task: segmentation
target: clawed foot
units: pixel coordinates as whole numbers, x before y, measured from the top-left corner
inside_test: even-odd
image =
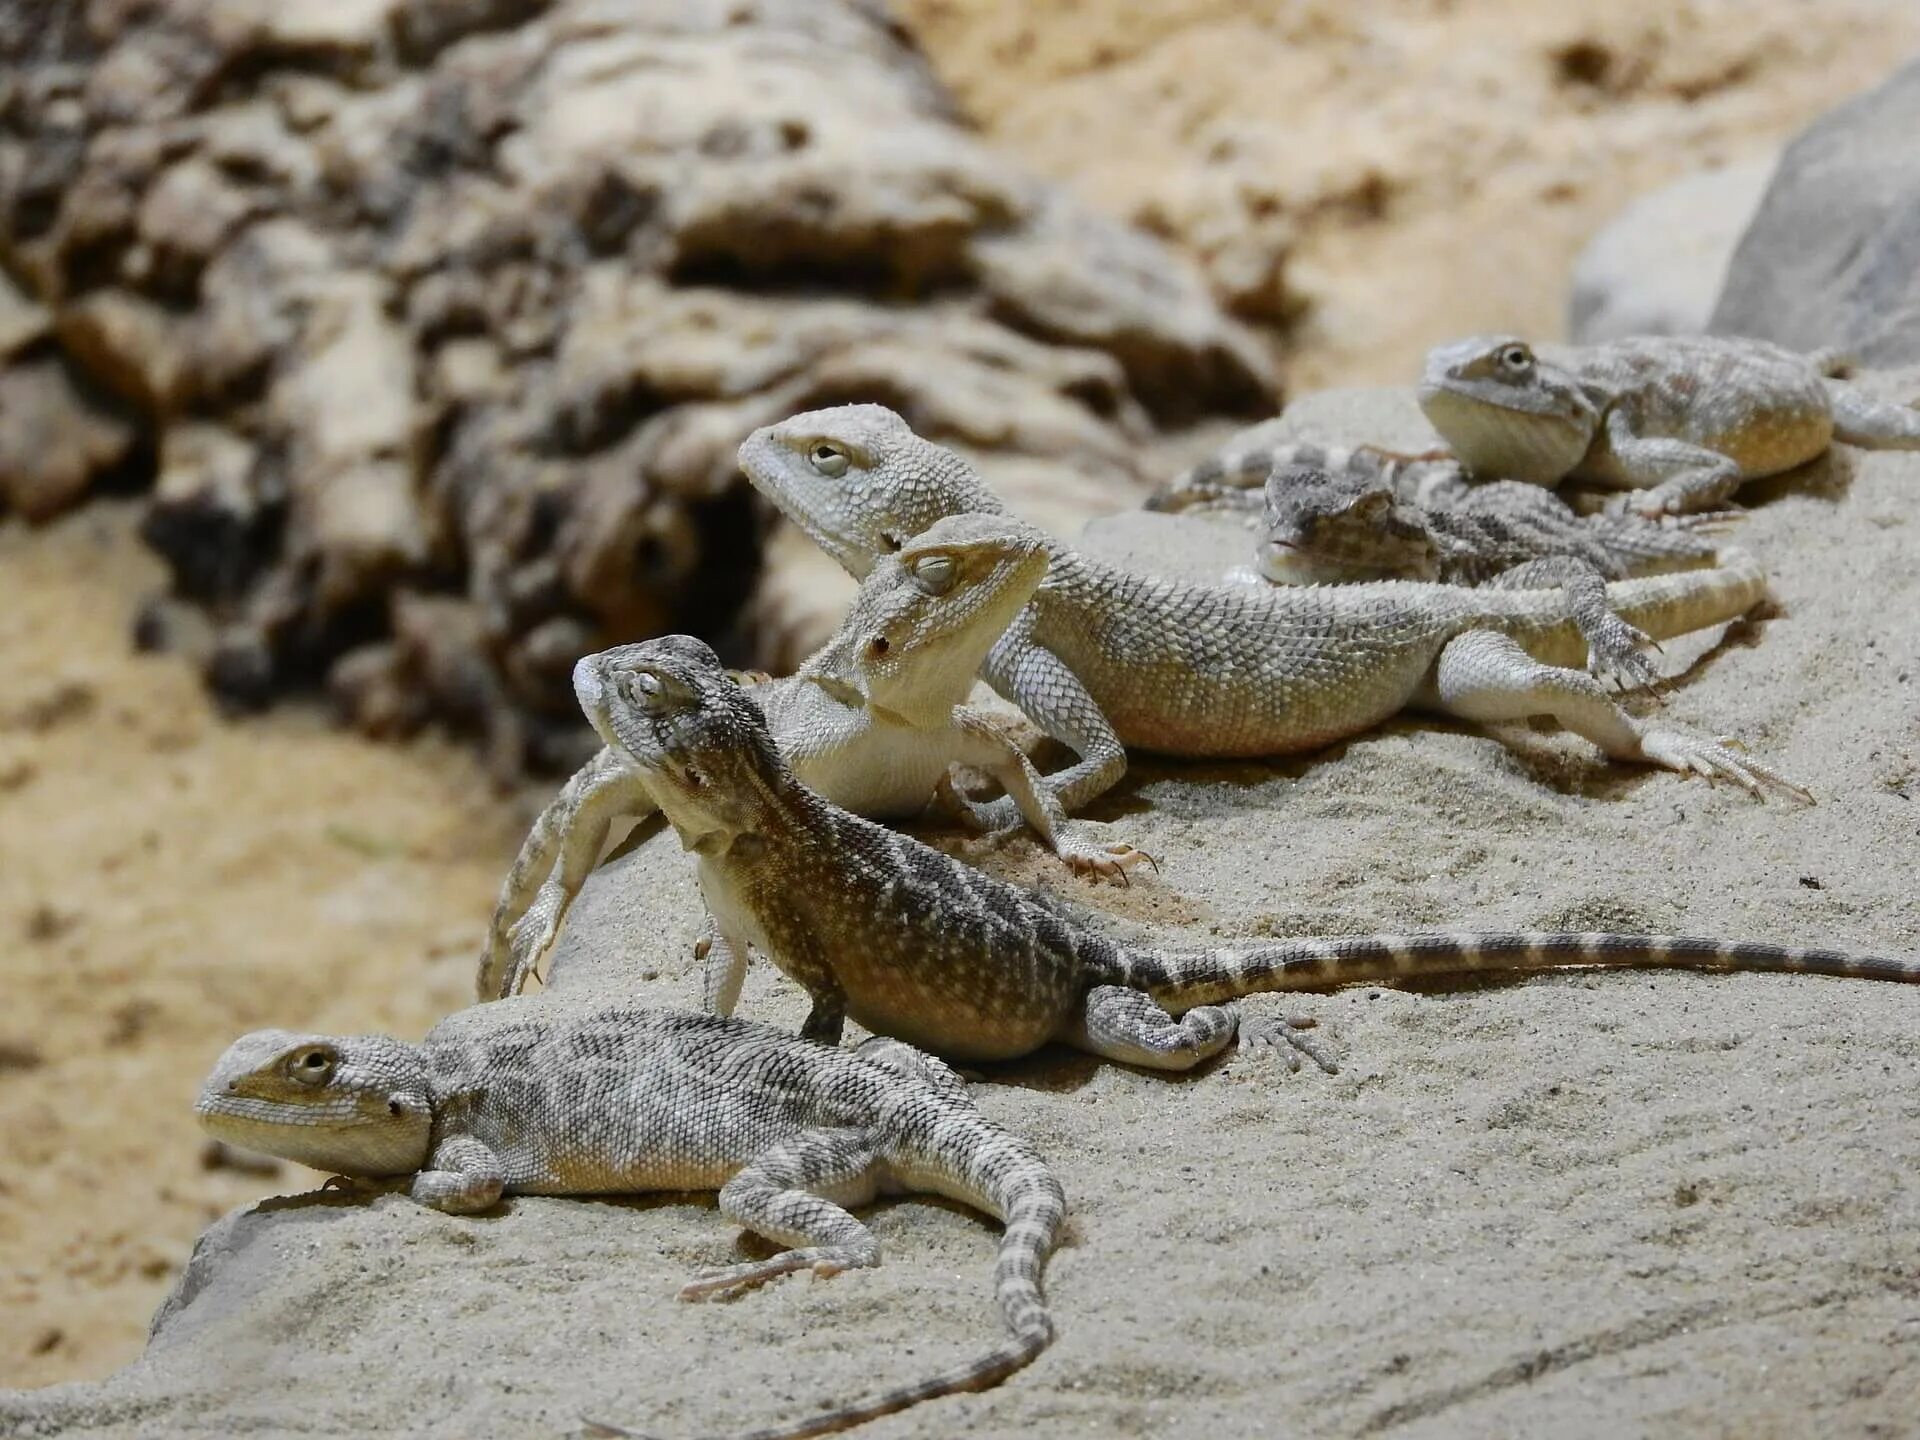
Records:
[[[1102,846],[1092,842],[1062,840],[1056,852],[1072,873],[1097,879],[1114,880],[1126,887],[1132,884],[1128,872],[1130,867],[1144,863],[1159,871],[1157,859],[1147,852],[1123,842]]]
[[[1238,1029],[1238,1043],[1241,1050],[1268,1049],[1280,1051],[1290,1072],[1298,1072],[1305,1060],[1310,1060],[1325,1073],[1331,1075],[1339,1073],[1337,1064],[1306,1032],[1315,1029],[1318,1023],[1313,1016],[1253,1017],[1242,1014]]]
[[[831,1256],[807,1251],[788,1251],[764,1261],[744,1263],[697,1275],[678,1290],[678,1298],[687,1301],[734,1297],[771,1280],[809,1268],[816,1276],[829,1277],[841,1273],[849,1265]]]
[[[1609,615],[1587,636],[1589,652],[1589,672],[1599,679],[1610,680],[1623,690],[1638,688],[1664,704],[1661,681],[1657,671],[1647,654],[1648,649],[1661,654],[1659,645],[1645,633],[1617,616]]]
[[[1711,781],[1728,778],[1756,798],[1764,798],[1765,785],[1771,784],[1806,804],[1815,801],[1811,792],[1768,765],[1748,755],[1743,744],[1731,736],[1710,740],[1673,730],[1656,727],[1641,737],[1641,752],[1647,760],[1685,774],[1699,775]]]
[[[512,957],[499,998],[509,998],[522,992],[528,980],[538,975],[538,967],[554,941],[556,928],[552,921],[536,921],[529,915],[513,928],[510,938]],[[531,932],[526,928],[531,921],[535,925]]]

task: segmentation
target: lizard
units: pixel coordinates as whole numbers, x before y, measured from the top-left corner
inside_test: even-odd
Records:
[[[1669,966],[1802,973],[1920,982],[1920,961],[1851,956],[1837,951],[1701,938],[1548,932],[1303,937],[1184,951],[1119,942],[1033,896],[905,835],[848,813],[806,788],[776,748],[753,699],[727,682],[711,649],[689,636],[668,636],[639,647],[612,669],[584,659],[574,674],[582,699],[650,778],[663,812],[695,857],[700,888],[716,920],[742,950],[755,946],[810,994],[805,1037],[837,1043],[847,1020],[963,1063],[1001,1061],[1062,1041],[1105,1058],[1161,1070],[1188,1070],[1230,1043],[1293,1046],[1331,1069],[1298,1035],[1299,1021],[1246,1023],[1232,1002],[1258,992],[1415,980],[1439,975],[1592,966]]]
[[[413,1201],[454,1215],[489,1211],[505,1196],[718,1190],[720,1211],[733,1221],[792,1249],[694,1277],[678,1293],[683,1300],[729,1296],[802,1269],[823,1276],[880,1263],[878,1240],[848,1209],[881,1193],[926,1192],[956,1198],[1005,1222],[994,1275],[997,1300],[1011,1339],[959,1366],[799,1421],[752,1431],[753,1440],[790,1440],[844,1428],[948,1393],[989,1388],[1034,1360],[1054,1336],[1039,1279],[1065,1213],[1063,1189],[1030,1144],[981,1116],[959,1078],[943,1064],[893,1041],[874,1041],[856,1051],[824,1047],[751,1022],[603,1002],[586,1005],[545,994],[468,1007],[441,1020],[417,1045],[382,1035],[331,1036],[261,1029],[233,1041],[206,1079],[195,1106],[200,1124],[219,1141],[336,1173],[353,1186],[407,1176]],[[619,1426],[590,1421],[602,1433],[633,1434]]]
[[[993,719],[964,703],[985,653],[1037,588],[1049,561],[1037,534],[993,516],[943,519],[870,572],[839,631],[789,679],[770,681],[756,690],[795,770],[837,801],[874,818],[908,817],[924,809],[955,763],[988,772],[1013,798],[1021,817],[1073,871],[1125,877],[1128,866],[1151,858],[1126,844],[1103,845],[1079,832],[1020,750]],[[534,822],[502,886],[478,967],[476,990],[483,1000],[517,992],[550,948],[581,885],[598,860],[611,826],[620,819],[643,819],[655,812],[644,782],[607,743],[570,778]],[[711,954],[719,974],[728,960]]]
[[[1587,672],[1566,667],[1587,657],[1563,595],[1549,590],[1496,591],[1410,582],[1265,589],[1182,584],[1121,571],[1052,539],[1046,580],[986,657],[982,678],[1080,758],[1049,781],[1066,811],[1077,811],[1124,775],[1127,747],[1195,757],[1258,757],[1309,750],[1364,731],[1412,703],[1480,723],[1549,715],[1615,757],[1733,781],[1757,795],[1763,781],[1806,795],[1769,766],[1722,744],[1630,716]],[[918,437],[900,416],[880,405],[851,405],[800,414],[752,433],[740,449],[740,464],[753,486],[857,578],[942,514],[1004,513],[1003,505],[961,455]],[[1733,619],[1763,598],[1766,577],[1750,556],[1728,549],[1715,568],[1618,582],[1607,587],[1607,604],[1623,621],[1657,640]],[[1005,824],[1004,800],[988,816]]]
[[[1834,440],[1872,449],[1920,449],[1920,410],[1879,400],[1834,377],[1840,365],[1831,352],[1804,355],[1764,341],[1706,336],[1635,337],[1545,354],[1511,334],[1469,337],[1434,348],[1426,358],[1418,403],[1453,453],[1478,479],[1505,478],[1549,487],[1563,481],[1626,492],[1613,507],[1652,516],[1718,507],[1746,480],[1782,473],[1820,456]]]
[[[1589,650],[1589,670],[1615,674],[1652,689],[1655,674],[1641,653],[1646,637],[1619,620],[1607,607],[1605,581],[1712,565],[1718,548],[1694,531],[1729,519],[1729,511],[1673,517],[1663,524],[1623,514],[1579,514],[1549,491],[1513,480],[1466,484],[1457,465],[1359,450],[1338,452],[1306,443],[1233,453],[1217,465],[1202,465],[1160,493],[1147,508],[1178,511],[1196,503],[1236,510],[1261,509],[1254,567],[1235,567],[1222,577],[1229,583],[1335,584],[1394,579],[1519,589],[1560,587]],[[1264,460],[1262,489],[1191,479],[1197,471],[1248,479]],[[1344,459],[1338,467],[1314,461]]]

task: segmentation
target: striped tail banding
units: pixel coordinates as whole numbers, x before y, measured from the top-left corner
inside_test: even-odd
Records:
[[[1528,932],[1524,931],[1316,937],[1179,955],[1137,952],[1127,957],[1125,983],[1145,991],[1173,1013],[1263,992],[1331,988],[1354,983],[1387,983],[1461,974],[1530,972],[1572,968],[1670,968],[1816,975],[1920,984],[1920,960],[1860,955],[1836,950],[1687,936],[1631,935],[1608,932]]]
[[[1007,1216],[995,1269],[996,1298],[1013,1339],[963,1363],[926,1378],[789,1424],[765,1427],[730,1436],[728,1440],[795,1440],[840,1431],[945,1395],[990,1389],[1032,1362],[1052,1342],[1054,1331],[1039,1279],[1065,1213],[1065,1196],[1059,1184],[1038,1160],[1029,1158],[992,1186],[996,1206]],[[646,1433],[587,1418],[587,1433],[650,1440]]]

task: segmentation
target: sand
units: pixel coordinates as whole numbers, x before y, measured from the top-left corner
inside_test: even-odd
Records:
[[[1031,1369],[992,1393],[931,1404],[863,1431],[877,1437],[956,1435],[1905,1435],[1920,1404],[1919,988],[1822,979],[1653,973],[1577,974],[1417,993],[1370,988],[1253,1003],[1320,1018],[1342,1072],[1289,1074],[1272,1056],[1235,1053],[1197,1076],[1173,1080],[1054,1051],[993,1072],[977,1091],[985,1111],[1030,1136],[1056,1166],[1071,1201],[1071,1238],[1048,1272],[1062,1336]],[[1911,560],[1920,456],[1846,457],[1760,489],[1740,537],[1777,575],[1770,617],[1736,626],[1674,685],[1672,722],[1735,735],[1817,791],[1811,808],[1607,763],[1577,738],[1515,726],[1497,737],[1418,717],[1285,765],[1137,763],[1093,817],[1162,858],[1162,873],[1123,891],[1069,879],[1031,845],[942,841],[1000,874],[1047,889],[1118,932],[1190,942],[1249,934],[1470,926],[1674,929],[1912,953],[1920,930],[1920,776],[1913,719],[1920,581]],[[26,1434],[523,1434],[570,1430],[584,1412],[679,1435],[773,1422],[960,1358],[992,1335],[991,1226],[944,1203],[887,1202],[872,1214],[886,1253],[877,1271],[778,1284],[728,1306],[675,1303],[678,1280],[739,1248],[705,1196],[615,1203],[524,1199],[485,1220],[433,1215],[394,1195],[369,1205],[313,1194],[236,1215],[207,1238],[143,1362],[104,1383],[0,1399],[0,1422]],[[584,1003],[608,987],[678,1006],[695,994],[697,905],[687,861],[670,835],[656,833],[601,870],[582,897],[542,1004]],[[1199,521],[1146,516],[1100,525],[1093,544],[1181,571],[1222,563],[1242,538]],[[1407,396],[1303,401],[1300,424],[1408,425]],[[797,989],[757,965],[740,1012],[791,1026],[804,1011]]]

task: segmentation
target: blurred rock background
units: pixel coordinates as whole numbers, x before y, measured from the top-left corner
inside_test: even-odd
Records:
[[[1025,512],[1058,528],[1122,507],[1217,435],[1309,385],[1408,380],[1428,343],[1474,329],[1561,334],[1573,257],[1634,196],[1696,171],[1759,165],[1804,124],[1920,50],[1920,10],[1902,2],[1617,3],[1598,16],[1510,0],[1254,4],[1190,0],[901,0],[890,10],[853,0],[313,0],[14,0],[0,7],[0,515],[0,933],[16,1000],[0,1024],[0,1385],[97,1374],[126,1359],[193,1233],[224,1208],[277,1183],[201,1152],[185,1100],[224,1039],[260,1023],[415,1032],[465,998],[482,921],[537,784],[501,799],[500,778],[568,762],[581,745],[563,680],[581,650],[665,628],[698,628],[743,661],[786,664],[836,618],[845,583],[812,549],[773,529],[733,473],[731,450],[749,427],[811,405],[880,398],[974,455]]]

